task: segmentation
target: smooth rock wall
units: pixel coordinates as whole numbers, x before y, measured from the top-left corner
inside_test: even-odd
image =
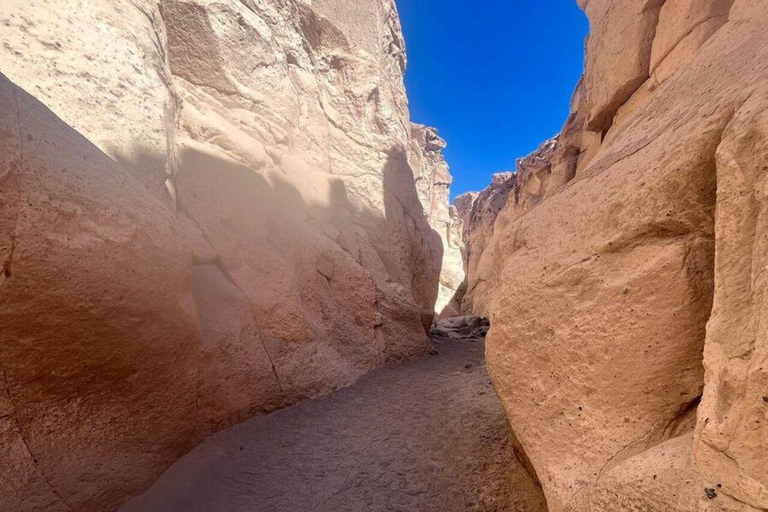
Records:
[[[0,510],[24,511],[108,511],[148,486],[167,466],[207,435],[241,420],[346,386],[374,367],[426,353],[444,252],[439,234],[430,226],[416,188],[417,171],[409,164],[411,126],[403,82],[405,55],[397,14],[391,1],[356,2],[352,11],[343,2],[163,0],[11,0],[0,15],[0,69],[5,75],[0,86],[0,194],[0,349],[2,450],[0,454]]]

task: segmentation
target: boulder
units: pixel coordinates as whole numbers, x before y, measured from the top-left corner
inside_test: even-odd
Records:
[[[461,316],[457,317],[451,317],[438,320],[432,328],[430,334],[434,336],[451,339],[470,340],[476,340],[481,338],[485,338],[490,327],[488,319],[475,316]]]

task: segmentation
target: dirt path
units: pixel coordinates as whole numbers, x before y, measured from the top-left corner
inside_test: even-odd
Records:
[[[438,354],[410,363],[376,370],[345,390],[263,417],[258,417],[213,436],[171,467],[150,490],[123,507],[122,512],[377,512],[538,511],[531,482],[516,461],[510,447],[505,416],[485,370],[482,342],[435,340]]]

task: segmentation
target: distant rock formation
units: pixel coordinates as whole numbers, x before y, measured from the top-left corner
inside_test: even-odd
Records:
[[[254,1],[171,0],[12,1],[3,3],[0,62],[5,77],[0,80],[0,326],[0,511],[106,511],[149,485],[169,464],[211,432],[252,416],[345,386],[373,368],[427,352],[444,245],[428,223],[409,161],[412,133],[404,86],[405,48],[394,2],[377,0]],[[431,206],[438,210],[450,178],[438,177]],[[450,219],[442,211],[428,212],[440,225]]]
[[[464,235],[467,233],[470,222],[473,206],[479,195],[479,192],[467,192],[457,196],[454,200],[454,204],[453,205],[457,212],[457,214],[461,224],[461,231],[462,237],[464,240]]]
[[[465,312],[491,316],[487,353],[490,373],[516,434],[544,488],[550,511],[747,511],[768,509],[768,376],[764,295],[766,287],[765,163],[768,159],[768,8],[766,0],[679,0],[655,1],[581,0],[591,23],[585,74],[573,98],[572,112],[558,140],[521,162],[517,176],[505,186],[494,185],[476,199],[466,238],[469,257],[468,289]],[[500,208],[493,199],[506,196]]]
[[[552,173],[551,162],[558,140],[554,138],[543,143],[534,153],[516,161],[516,172],[501,172],[493,175],[491,185],[483,191],[467,198],[460,198],[461,207],[468,219],[464,228],[465,250],[464,254],[467,270],[467,289],[462,298],[461,311],[472,312],[485,316],[488,312],[487,305],[473,304],[477,287],[493,287],[496,283],[491,282],[485,283],[478,269],[481,259],[494,232],[495,223],[499,214],[507,205],[519,214],[526,211],[540,202],[547,190]]]
[[[456,298],[458,290],[464,282],[465,276],[462,252],[464,248],[461,223],[456,208],[450,204],[450,188],[452,177],[442,152],[447,143],[437,134],[436,129],[412,123],[411,134],[411,149],[409,153],[409,160],[414,171],[417,191],[430,225],[441,237],[443,253],[438,294],[435,311],[438,315],[447,317],[460,315],[460,304]]]

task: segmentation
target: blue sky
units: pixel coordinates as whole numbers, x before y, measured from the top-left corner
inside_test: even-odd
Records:
[[[397,0],[408,51],[408,71],[406,77],[412,120],[436,127],[449,144],[445,154],[454,177],[452,197],[470,190],[481,190],[489,184],[492,172],[514,169],[515,160],[535,150],[541,142],[559,132],[568,114],[570,98],[583,69],[583,44],[588,31],[588,22],[573,0],[482,0],[468,3],[464,0]]]

